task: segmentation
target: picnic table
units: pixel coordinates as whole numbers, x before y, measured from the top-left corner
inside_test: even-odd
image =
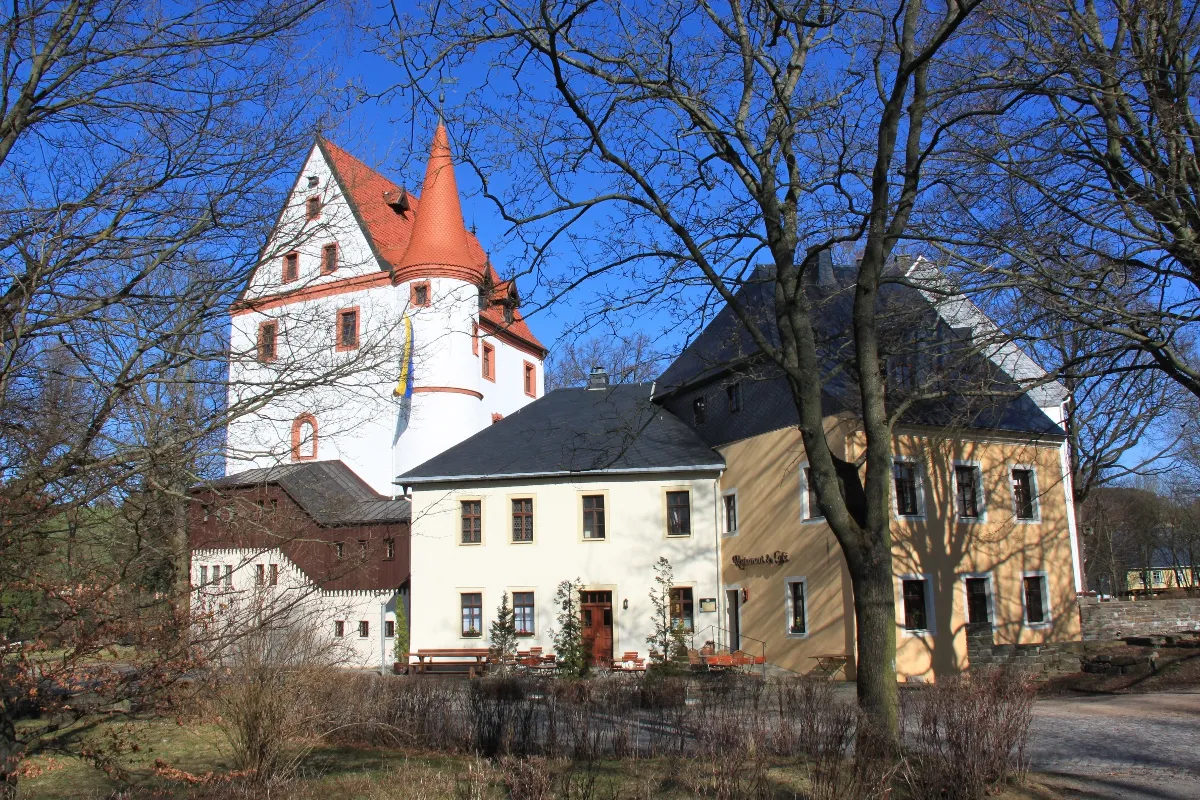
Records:
[[[411,655],[417,658],[416,670],[418,674],[423,674],[435,665],[449,667],[456,671],[463,669],[472,677],[486,671],[489,653],[488,648],[432,648],[430,649],[420,649]]]
[[[833,654],[821,654],[808,657],[818,662],[811,672],[830,680],[834,679],[838,672],[844,669],[849,660],[849,656],[843,653],[837,653]]]

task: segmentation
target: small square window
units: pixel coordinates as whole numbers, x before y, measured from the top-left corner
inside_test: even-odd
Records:
[[[349,309],[338,312],[338,328],[337,349],[342,350],[356,349],[359,345],[359,319],[357,309]]]
[[[369,638],[369,621],[363,620],[358,623],[358,634],[360,638]]]
[[[902,586],[903,590],[904,624],[906,631],[921,632],[929,630],[928,623],[928,617],[926,583],[925,579],[905,579]]]
[[[533,592],[513,592],[513,600],[514,618],[517,636],[533,636],[535,632],[535,608]]]
[[[690,491],[671,491],[666,493],[667,511],[667,532],[669,536],[687,536],[691,535],[690,518]]]
[[[430,293],[430,284],[427,282],[413,283],[411,287],[410,305],[417,307],[426,307],[431,304]]]
[[[736,413],[742,411],[742,388],[740,382],[736,382],[726,387],[729,409],[730,413]]]
[[[704,397],[698,397],[693,400],[692,405],[694,424],[699,425],[705,423],[707,418],[706,411],[706,403]]]
[[[307,176],[307,184],[308,188],[316,188],[319,184],[319,180],[318,176]]]
[[[299,278],[298,259],[298,253],[293,252],[283,256],[283,283],[295,282]]]
[[[601,540],[605,538],[605,512],[603,495],[587,495],[582,497],[583,529],[583,539]]]
[[[335,272],[338,268],[338,248],[335,242],[324,246],[322,250],[322,270],[323,274],[329,274]]]
[[[334,622],[334,633],[335,637],[342,638],[345,634],[345,625],[344,621],[339,620]]]
[[[306,217],[309,221],[319,219],[322,209],[322,203],[319,196],[312,196],[307,199],[306,204]]]
[[[477,500],[461,501],[461,544],[481,544],[481,501]]]

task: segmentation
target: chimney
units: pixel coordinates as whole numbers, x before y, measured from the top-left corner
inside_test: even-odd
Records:
[[[606,389],[609,385],[609,377],[603,366],[593,366],[588,378],[587,389]]]

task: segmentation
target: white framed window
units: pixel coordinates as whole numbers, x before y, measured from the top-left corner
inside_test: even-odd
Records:
[[[910,574],[897,577],[900,600],[898,605],[901,628],[904,636],[920,636],[935,633],[934,607],[932,589],[932,582],[928,574]]]
[[[803,462],[799,468],[799,495],[801,511],[801,522],[824,522],[824,517],[818,503],[815,487],[812,482],[810,466],[808,462]]]
[[[1009,479],[1015,518],[1019,523],[1035,523],[1040,522],[1040,508],[1036,470],[1032,465],[1014,464],[1009,466]]]
[[[978,523],[986,521],[986,505],[980,463],[973,461],[955,461],[953,465],[953,487],[956,519],[961,522]]]
[[[1052,621],[1047,572],[1041,570],[1022,572],[1022,591],[1023,621],[1026,627],[1035,628],[1048,627]]]
[[[809,628],[808,610],[809,602],[806,577],[802,576],[785,578],[786,634],[788,638],[804,638],[808,636]]]
[[[964,573],[961,577],[963,587],[964,607],[964,618],[968,624],[984,624],[995,625],[996,616],[992,573],[980,572],[975,573]]]
[[[738,532],[738,493],[737,489],[731,489],[722,492],[722,509],[723,531],[724,535],[729,536],[735,536]]]
[[[892,492],[893,512],[895,519],[920,519],[925,517],[924,475],[921,463],[912,458],[898,457],[893,459],[892,480]]]

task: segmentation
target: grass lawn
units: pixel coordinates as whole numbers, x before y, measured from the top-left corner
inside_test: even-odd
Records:
[[[112,776],[77,758],[44,755],[25,762],[21,797],[43,800],[62,798],[98,800],[120,793],[121,800],[206,800],[242,796],[232,790],[227,777],[231,766],[221,734],[214,725],[150,719],[133,723],[102,725],[89,734],[89,741],[110,742],[117,738],[127,744],[126,751],[112,762],[125,774]],[[326,798],[341,800],[476,800],[508,798],[499,767],[467,757],[410,753],[390,748],[315,746],[303,762],[296,781],[265,796],[304,800]],[[700,795],[714,765],[665,759],[600,763],[589,773],[577,765],[568,777],[557,781],[572,780],[574,798],[587,782],[594,781],[593,798],[692,798]],[[806,771],[790,762],[771,765],[766,778],[778,798],[805,797],[807,786]],[[1050,800],[1059,797],[1036,781],[998,796],[1009,800]],[[559,776],[571,768],[563,761],[552,766]]]

